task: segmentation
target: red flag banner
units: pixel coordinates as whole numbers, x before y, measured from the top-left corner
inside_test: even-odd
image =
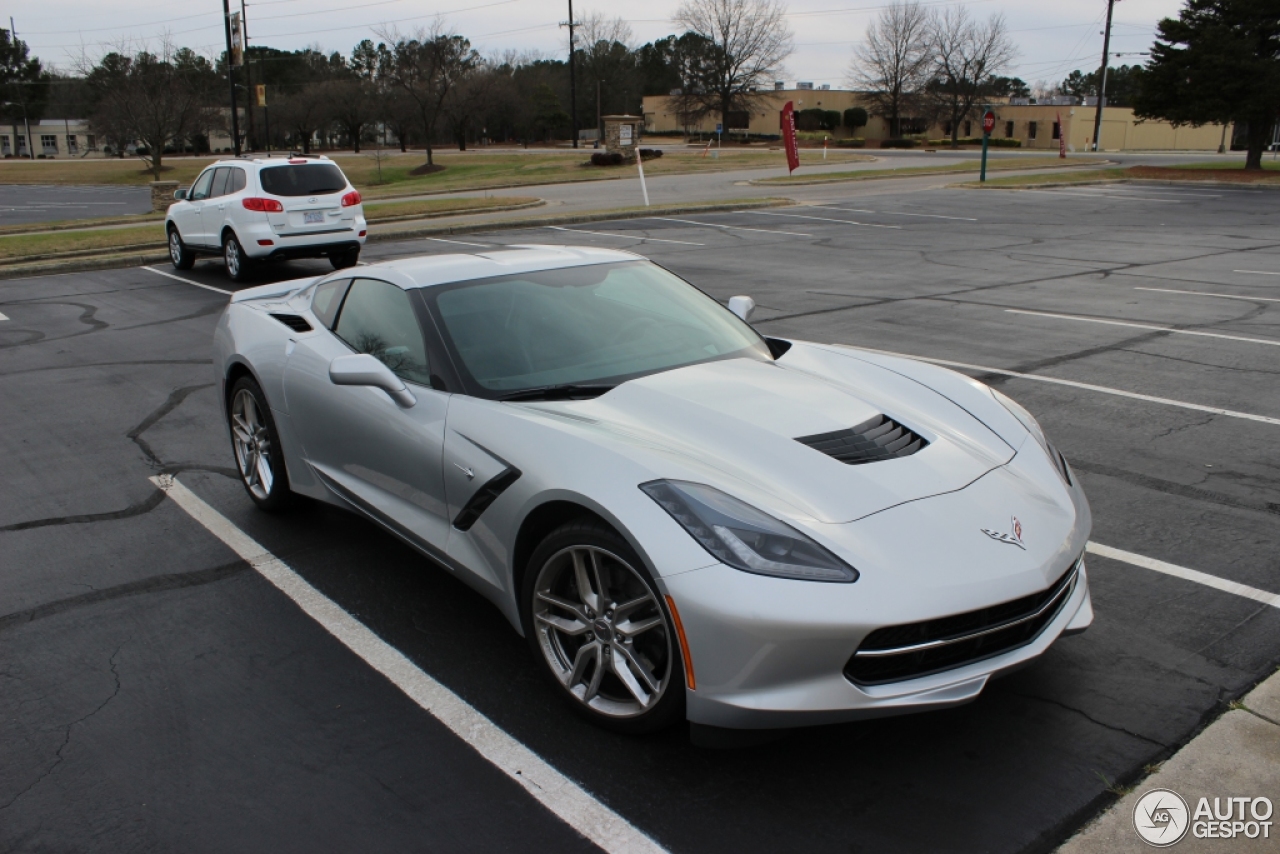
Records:
[[[788,101],[784,106],[781,112],[781,129],[785,147],[789,173],[799,166],[799,160],[797,144],[793,102]]]

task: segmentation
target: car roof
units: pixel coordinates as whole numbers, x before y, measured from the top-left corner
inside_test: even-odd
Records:
[[[499,276],[599,264],[643,260],[641,256],[624,251],[586,247],[543,245],[519,245],[488,252],[465,253],[411,257],[362,267],[361,274],[377,276],[379,271],[385,271],[387,279],[394,280],[404,288],[420,288]]]

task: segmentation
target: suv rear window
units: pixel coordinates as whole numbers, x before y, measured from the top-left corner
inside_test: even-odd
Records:
[[[335,193],[345,189],[347,182],[343,174],[334,164],[309,164],[305,165],[285,165],[261,169],[260,178],[264,192],[272,195],[289,197]]]

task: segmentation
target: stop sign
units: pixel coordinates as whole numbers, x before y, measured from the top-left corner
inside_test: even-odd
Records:
[[[989,134],[994,130],[996,119],[994,112],[989,110],[983,115],[982,126],[984,134]]]

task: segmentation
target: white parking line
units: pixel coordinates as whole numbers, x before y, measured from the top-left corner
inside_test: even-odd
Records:
[[[1274,276],[1280,276],[1280,272],[1279,272],[1248,270],[1235,270],[1232,272],[1243,274],[1269,275]]]
[[[1107,195],[1130,196],[1135,192],[1152,192],[1161,194],[1155,198],[1163,199],[1172,197],[1183,198],[1220,198],[1222,194],[1184,193],[1169,191],[1160,188],[1152,188],[1130,189],[1118,187],[1086,187],[1078,187],[1078,192],[1087,192],[1098,195]]]
[[[546,226],[545,228],[573,233],[602,236],[622,239],[655,242],[660,242],[678,244],[700,246],[705,246],[705,244],[685,241],[666,239],[653,238],[641,236],[598,232],[567,228],[555,226]]]
[[[650,217],[650,219],[680,223],[706,227],[776,234],[809,238],[814,235],[777,230],[751,228],[710,223],[665,217]]]
[[[1026,193],[1074,196],[1095,199],[1108,198],[1129,201],[1163,201],[1169,204],[1180,204],[1180,201],[1167,200],[1163,198],[1126,196],[1118,195],[1102,196],[1096,193],[1090,193],[1068,190],[1051,190],[1019,189],[1018,192]]]
[[[227,290],[204,284],[172,274],[146,266],[140,268],[161,276],[201,288],[228,295],[232,295],[233,291]]]
[[[1217,293],[1168,289],[1161,288],[1139,287],[1135,287],[1136,290],[1167,293],[1202,296],[1216,297],[1249,301],[1259,301],[1280,302],[1280,298],[1270,298],[1240,295],[1232,295]]]
[[[1280,340],[1261,339],[1255,338],[1192,330],[1186,330],[1149,324],[1144,324],[1045,312],[1011,309],[1006,309],[1006,313],[1070,320],[1100,324],[1162,331],[1171,333],[1197,336],[1276,346],[1280,346]]]
[[[189,515],[230,548],[339,641],[382,675],[560,818],[604,850],[611,852],[663,852],[658,844],[578,786],[459,697],[413,664],[410,660],[312,586],[298,574],[170,475],[149,478]]]
[[[865,210],[867,209],[853,209],[843,208],[831,205],[817,205],[817,207],[822,207],[828,209],[862,213],[886,215],[931,218],[977,222],[979,221],[977,218],[941,215],[935,215],[901,212]]]
[[[855,221],[796,214],[759,211],[750,210],[741,212],[745,213],[758,215],[779,216],[797,218],[829,222],[842,224],[876,228],[895,229],[900,230],[901,226],[886,225],[880,224],[872,224]]]
[[[1184,567],[1103,545],[1091,541],[1086,544],[1086,550],[1090,553],[1180,578],[1256,601],[1280,609],[1280,595],[1271,593],[1243,584]]]
[[[0,313],[0,321],[8,321],[9,319],[7,316],[2,313]]]
[[[475,247],[490,248],[494,246],[494,244],[473,243],[464,241],[435,238],[426,238],[427,240]]]
[[[858,348],[886,355],[901,357],[938,365],[984,373],[989,373],[1069,387],[1153,403],[1280,426],[1280,418],[1271,417],[1138,393],[1114,388],[1064,379],[954,361],[862,347]]]

